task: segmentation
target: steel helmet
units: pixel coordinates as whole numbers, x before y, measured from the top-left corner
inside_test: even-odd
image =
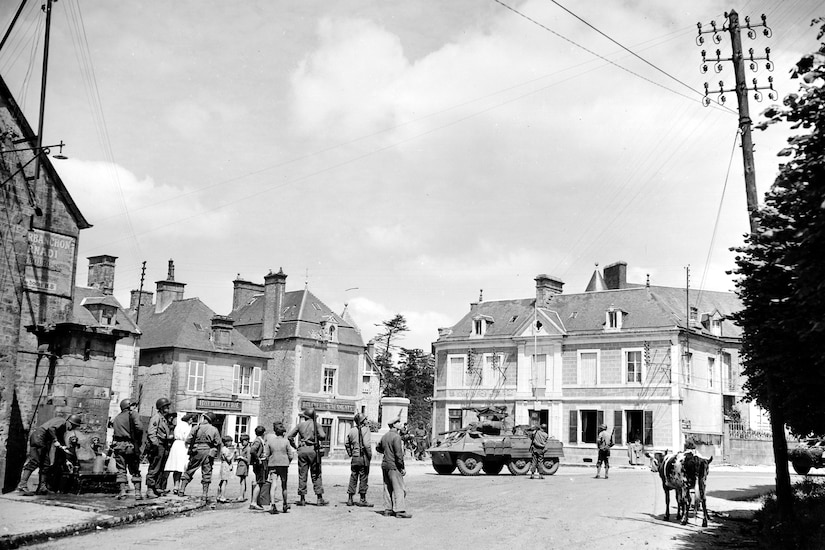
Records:
[[[163,407],[167,407],[171,405],[171,401],[167,398],[166,397],[162,397],[156,401],[156,405],[155,405],[157,410],[161,410]]]
[[[354,422],[356,425],[360,425],[363,422],[364,418],[360,413],[356,413],[354,416]]]
[[[217,419],[217,418],[216,414],[210,411],[204,414],[204,418],[211,424],[214,424]]]
[[[81,417],[79,415],[75,414],[71,414],[66,420],[67,425],[68,424],[72,424],[75,428],[80,426],[82,423]]]
[[[129,409],[134,403],[131,398],[128,398],[121,400],[120,405],[121,412],[122,411]]]
[[[309,419],[314,419],[315,417],[315,409],[312,407],[307,407],[303,409],[302,414],[305,417]]]

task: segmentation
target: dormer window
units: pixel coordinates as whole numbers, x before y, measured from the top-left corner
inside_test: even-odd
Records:
[[[473,318],[472,333],[472,337],[481,337],[485,335],[489,324],[493,322],[493,320],[491,317],[484,315],[478,315]]]
[[[721,318],[717,319],[711,319],[710,326],[711,333],[716,336],[721,336],[722,332],[722,319]]]
[[[612,331],[616,331],[622,329],[622,324],[623,312],[619,309],[612,306],[606,311],[605,330]]]
[[[338,327],[333,316],[330,315],[325,317],[321,321],[321,335],[322,339],[328,342],[337,342],[337,331]]]

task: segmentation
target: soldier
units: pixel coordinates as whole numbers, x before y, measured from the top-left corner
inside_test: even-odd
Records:
[[[202,422],[193,429],[187,438],[186,442],[190,449],[190,456],[186,471],[182,474],[179,496],[184,496],[186,486],[191,480],[195,472],[200,468],[202,476],[202,493],[204,502],[208,502],[208,492],[211,480],[214,459],[219,455],[222,444],[221,436],[214,424],[217,416],[211,411],[204,414]]]
[[[398,518],[409,518],[413,516],[406,512],[405,502],[406,490],[404,479],[405,474],[404,451],[402,440],[397,430],[397,426],[400,422],[400,416],[388,422],[389,431],[385,434],[377,445],[376,450],[384,455],[382,462],[382,470],[384,486],[384,510],[380,513],[385,516],[394,516]]]
[[[605,470],[605,479],[608,479],[610,449],[614,444],[612,431],[608,433],[606,424],[602,424],[598,427],[600,431],[597,438],[597,446],[598,450],[597,463],[597,472],[594,478],[599,478],[602,463],[604,464]]]
[[[73,414],[67,418],[59,417],[53,418],[36,428],[29,437],[29,447],[27,457],[17,489],[25,494],[31,494],[28,490],[28,481],[34,470],[39,469],[39,479],[36,493],[41,494],[45,489],[44,483],[47,477],[47,471],[50,466],[50,451],[52,447],[61,448],[66,454],[70,451],[65,445],[65,435],[67,431],[77,429],[82,423],[79,415]]]
[[[423,460],[426,447],[426,442],[427,432],[425,429],[423,421],[419,421],[417,427],[413,433],[415,440],[415,460]]]
[[[307,474],[310,472],[314,490],[317,496],[317,506],[324,506],[329,503],[323,497],[323,488],[320,449],[320,442],[326,435],[323,428],[317,426],[315,410],[311,408],[306,408],[299,415],[305,419],[289,432],[287,438],[292,446],[298,450],[299,479],[298,492],[300,499],[297,506],[306,506],[305,496],[307,492]],[[295,443],[296,434],[299,438],[299,443]]]
[[[155,411],[150,420],[147,432],[148,440],[148,447],[149,466],[146,477],[147,497],[159,497],[168,493],[162,486],[164,469],[174,437],[173,431],[168,422],[167,417],[171,403],[169,399],[162,397],[156,401]]]
[[[143,433],[137,412],[137,403],[128,398],[120,402],[121,413],[112,420],[113,436],[112,451],[115,458],[117,469],[117,480],[120,490],[116,498],[120,500],[126,498],[128,489],[127,471],[131,476],[134,487],[134,495],[136,500],[142,500],[140,465],[140,451]]]
[[[535,429],[531,435],[531,441],[530,450],[532,458],[530,479],[534,479],[534,475],[537,470],[539,479],[544,479],[544,476],[538,468],[539,463],[543,461],[543,457],[548,437],[546,424],[542,424]]]
[[[357,506],[366,507],[374,507],[365,497],[368,490],[368,484],[370,465],[372,454],[370,429],[366,424],[366,416],[358,413],[354,417],[354,426],[348,433],[345,447],[351,459],[351,473],[348,488],[348,497],[347,506],[357,505],[352,501],[357,488],[361,498]]]

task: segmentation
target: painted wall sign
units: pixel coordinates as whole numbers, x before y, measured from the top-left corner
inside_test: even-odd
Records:
[[[346,401],[327,399],[302,399],[300,402],[300,408],[306,408],[310,407],[319,410],[350,413],[354,414],[356,411],[355,403]]]
[[[74,266],[76,242],[76,238],[69,236],[32,228],[28,233],[28,250],[26,255],[24,287],[27,290],[71,297],[74,274]]]
[[[242,402],[240,401],[198,398],[196,401],[196,408],[202,410],[222,410],[238,412],[242,412]]]

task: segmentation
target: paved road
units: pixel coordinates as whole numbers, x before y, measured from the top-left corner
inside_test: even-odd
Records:
[[[735,526],[724,518],[757,508],[759,503],[746,500],[773,487],[773,475],[768,469],[745,471],[722,467],[710,470],[708,507],[713,513],[709,527],[703,530],[693,518],[687,527],[663,520],[664,496],[656,475],[647,470],[613,469],[609,480],[593,479],[593,469],[562,466],[557,474],[542,481],[508,475],[471,477],[437,475],[421,463],[408,468],[408,505],[413,519],[386,518],[374,512],[380,510],[380,471],[373,470],[370,498],[378,505],[373,509],[345,507],[348,468],[343,465],[326,465],[324,473],[330,507],[292,508],[289,514],[273,516],[236,505],[179,517],[77,536],[39,545],[43,548],[167,548],[252,549],[286,545],[303,548],[414,548],[443,549],[592,548],[710,548],[736,545],[728,538]],[[293,466],[290,472],[290,491],[294,496],[298,473]]]

